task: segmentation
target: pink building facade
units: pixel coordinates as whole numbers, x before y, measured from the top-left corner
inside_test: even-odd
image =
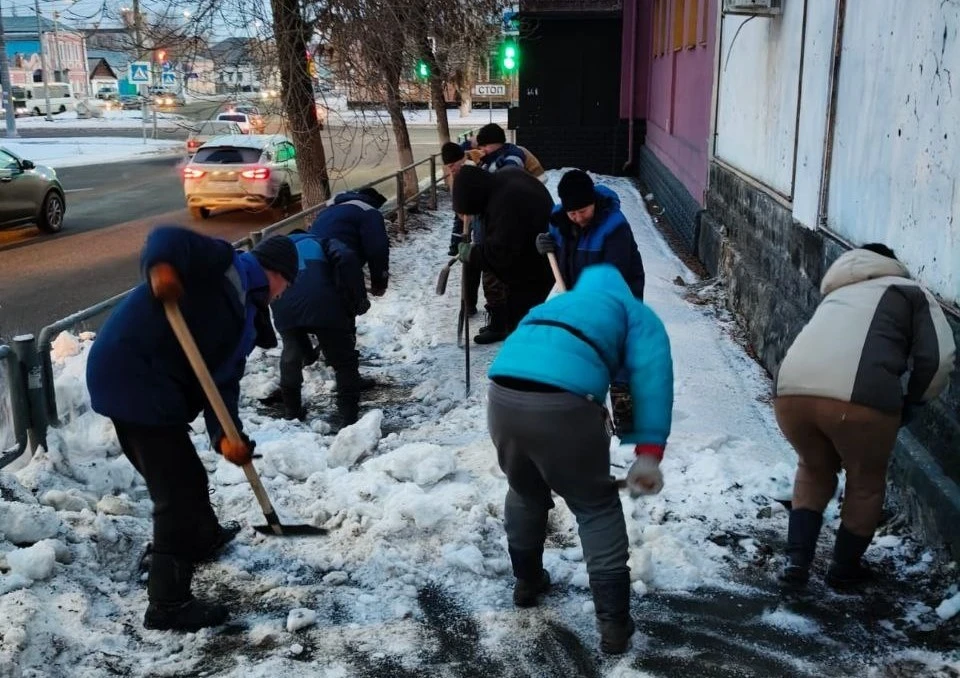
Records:
[[[625,0],[623,11],[623,66],[621,70],[621,118],[645,121],[642,143],[635,139],[631,149],[631,164],[664,207],[672,213],[678,229],[692,244],[697,213],[704,207],[709,167],[713,87],[718,0]]]

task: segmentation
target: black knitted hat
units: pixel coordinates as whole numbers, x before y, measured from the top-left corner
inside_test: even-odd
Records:
[[[299,266],[298,252],[292,241],[287,236],[273,236],[261,241],[251,252],[263,268],[276,272],[292,284],[296,278]]]
[[[506,138],[504,130],[497,123],[490,123],[481,127],[478,131],[476,138],[476,142],[478,146],[483,146],[489,144],[501,144],[506,143]]]
[[[572,170],[563,175],[558,185],[557,189],[561,202],[564,212],[576,211],[595,203],[596,199],[593,182],[587,173],[581,170]]]
[[[484,213],[492,189],[493,175],[477,166],[467,165],[460,169],[453,187],[452,199],[454,210],[457,214],[476,215]]]
[[[465,157],[465,153],[461,146],[453,142],[446,142],[441,149],[441,157],[443,165],[448,165],[458,161]]]

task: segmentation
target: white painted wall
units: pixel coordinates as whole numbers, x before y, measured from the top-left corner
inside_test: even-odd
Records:
[[[836,123],[828,209],[828,227],[855,242],[883,241],[893,248],[916,276],[935,292],[952,301],[960,301],[960,42],[960,2],[937,0],[872,0],[847,3],[839,79]]]
[[[809,228],[817,228],[818,222],[823,156],[827,125],[826,117],[829,100],[829,81],[833,65],[833,46],[836,3],[832,1],[818,0],[807,3],[802,74],[802,98],[800,102],[795,179],[793,194],[793,216],[801,224]]]
[[[794,192],[792,183],[796,135],[800,77],[801,42],[803,30],[804,1],[788,0],[784,5],[784,14],[775,18],[727,15],[722,18],[722,33],[720,42],[715,157],[729,164],[788,197]],[[826,3],[830,0],[814,0],[815,3]]]

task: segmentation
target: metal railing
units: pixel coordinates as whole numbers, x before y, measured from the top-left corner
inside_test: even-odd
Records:
[[[115,307],[136,288],[132,288],[70,315],[42,328],[36,338],[31,334],[15,337],[12,347],[0,345],[0,360],[6,361],[17,448],[8,452],[0,450],[0,468],[19,457],[28,444],[32,451],[45,446],[48,427],[61,425],[57,406],[51,354],[53,340],[60,332],[76,328],[79,324],[96,317]],[[395,216],[397,227],[404,234],[410,206],[427,193],[429,209],[436,209],[438,204],[437,153],[351,190],[360,190],[388,182],[395,182],[397,196],[383,205],[380,210],[388,217]],[[232,244],[235,249],[253,249],[264,237],[287,232],[303,224],[304,220],[334,204],[332,196],[328,201],[308,208],[254,232]],[[404,173],[425,164],[429,165],[430,176],[419,182],[414,193],[401,198],[405,192]]]

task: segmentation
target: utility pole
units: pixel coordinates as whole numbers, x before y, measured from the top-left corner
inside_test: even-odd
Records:
[[[17,136],[15,117],[16,113],[9,69],[9,64],[6,52],[5,37],[5,31],[2,19],[2,8],[0,8],[0,87],[2,87],[5,101],[5,114],[6,138],[16,138]]]
[[[37,26],[43,84],[43,88],[46,111],[45,119],[52,122],[53,120],[50,108],[49,93],[49,76],[46,59],[44,46],[42,25],[39,4],[39,0],[34,0]]]
[[[59,13],[55,10],[53,13],[54,27],[54,50],[55,72],[57,82],[63,82],[63,72],[61,60],[61,55],[58,24]]]

